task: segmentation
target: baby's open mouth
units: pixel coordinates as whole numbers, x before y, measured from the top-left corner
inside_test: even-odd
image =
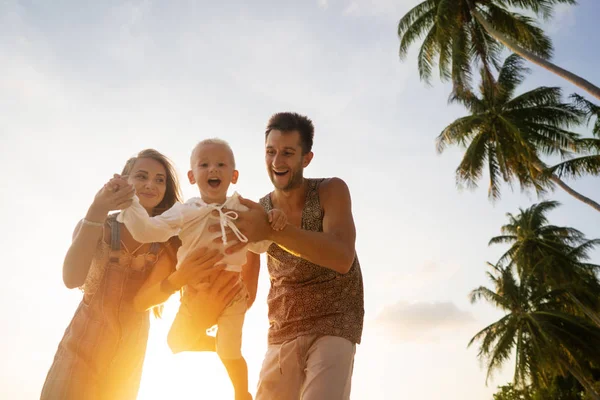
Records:
[[[221,181],[219,178],[210,178],[208,181],[209,186],[216,188],[220,185]]]

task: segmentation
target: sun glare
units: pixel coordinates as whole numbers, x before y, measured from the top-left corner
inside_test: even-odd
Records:
[[[161,400],[167,398],[196,398],[216,400],[233,398],[233,390],[225,369],[221,363],[216,353],[206,353],[202,352],[194,353],[189,352],[173,355],[167,345],[166,338],[169,328],[177,310],[178,302],[173,298],[166,304],[163,318],[159,320],[152,319],[152,323],[140,389],[138,397],[139,400]]]

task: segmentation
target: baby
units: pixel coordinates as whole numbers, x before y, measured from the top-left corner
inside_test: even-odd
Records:
[[[239,202],[239,196],[236,192],[230,197],[226,196],[231,183],[237,183],[239,173],[235,168],[235,161],[233,153],[227,142],[219,139],[206,139],[197,144],[191,155],[191,170],[187,172],[190,183],[198,185],[200,197],[191,198],[183,204],[177,203],[170,209],[155,217],[150,217],[146,211],[139,203],[138,196],[145,193],[137,193],[131,206],[123,211],[118,217],[118,221],[125,224],[135,240],[142,243],[163,242],[177,234],[183,243],[177,253],[178,265],[194,249],[202,246],[213,247],[227,245],[226,228],[230,228],[241,242],[247,242],[247,238],[236,228],[234,221],[238,218],[234,210],[243,211],[248,209]],[[248,291],[253,299],[257,289],[255,281],[253,286],[242,291],[226,308],[217,320],[216,350],[232,381],[237,399],[251,399],[248,390],[247,365],[241,353],[242,331],[247,305]],[[225,270],[240,274],[242,267],[246,262],[246,249],[256,253],[265,253],[272,242],[249,243],[247,248],[232,254],[225,255],[222,262],[227,265]],[[281,210],[273,209],[269,215],[272,228],[278,230],[283,229],[287,223],[287,217]],[[220,220],[222,231],[216,234],[208,231],[208,226],[214,224],[216,218]],[[214,244],[214,238],[222,236],[222,244]],[[184,291],[195,291],[188,286]],[[220,215],[217,217],[213,215],[215,211]],[[180,312],[190,312],[180,308]],[[180,307],[186,307],[184,302]]]

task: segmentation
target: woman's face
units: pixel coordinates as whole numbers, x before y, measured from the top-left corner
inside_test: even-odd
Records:
[[[163,200],[166,190],[167,175],[166,170],[161,163],[151,158],[139,158],[134,164],[128,177],[128,182],[133,186],[141,204],[152,216],[152,210]]]

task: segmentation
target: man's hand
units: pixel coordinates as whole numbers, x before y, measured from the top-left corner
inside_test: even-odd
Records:
[[[261,205],[250,200],[240,197],[239,198],[241,204],[248,207],[249,211],[234,211],[239,215],[235,223],[238,229],[248,238],[248,242],[256,242],[269,239],[273,231],[270,224],[267,214]],[[247,243],[240,242],[236,236],[231,230],[227,229],[227,242],[233,244],[225,250],[225,254],[231,254],[236,252],[245,247]],[[214,224],[208,227],[210,232],[219,232],[222,227],[218,224]],[[222,239],[220,236],[214,239],[214,243],[220,243]],[[221,211],[226,212],[231,210],[224,209]]]

